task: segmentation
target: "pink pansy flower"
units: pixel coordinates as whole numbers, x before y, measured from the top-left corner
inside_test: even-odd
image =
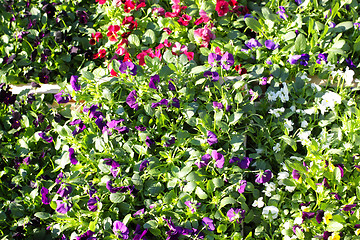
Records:
[[[184,26],[188,26],[190,21],[191,21],[192,17],[186,14],[183,14],[178,20],[179,24]]]
[[[195,41],[200,44],[201,47],[209,47],[209,43],[211,39],[212,40],[216,38],[215,34],[211,32],[207,25],[204,28],[196,29],[194,32]]]
[[[177,42],[173,45],[172,50],[173,55],[178,55],[188,50],[187,46],[183,45],[182,45],[178,42]]]
[[[111,25],[108,27],[108,31],[107,36],[108,36],[110,41],[115,41],[119,40],[117,38],[118,35],[115,33],[118,32],[120,30],[120,26],[116,25]]]
[[[130,13],[134,8],[135,10],[135,4],[134,2],[130,0],[126,0],[125,4],[124,5],[124,10],[126,13]]]
[[[106,3],[106,0],[95,0],[95,2],[97,2],[101,5]]]

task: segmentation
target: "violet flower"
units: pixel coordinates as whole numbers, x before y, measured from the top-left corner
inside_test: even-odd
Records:
[[[245,216],[245,210],[237,208],[237,209],[232,208],[230,209],[229,209],[227,213],[227,217],[228,217],[230,222],[233,222],[235,219],[237,223],[241,223]]]
[[[298,171],[294,169],[293,168],[292,175],[293,179],[295,180],[299,180],[301,176],[299,172],[300,171]]]
[[[150,138],[148,135],[145,141],[146,145],[150,148],[151,146],[155,144],[155,142],[151,139]]]
[[[318,210],[316,216],[316,221],[319,223],[317,224],[321,224],[322,220],[324,216],[324,210]]]
[[[301,58],[301,55],[290,55],[289,59],[287,61],[292,65],[297,64],[299,59]]]
[[[170,81],[168,83],[168,89],[171,91],[176,91],[175,85]]]
[[[279,48],[279,44],[275,44],[272,40],[266,40],[264,44],[265,44],[265,47],[271,50],[275,50],[275,49]]]
[[[200,203],[194,203],[190,201],[185,201],[184,204],[189,207],[190,211],[193,213],[195,213],[196,209],[202,204]]]
[[[46,205],[49,205],[50,204],[50,200],[48,196],[46,195],[50,192],[49,191],[47,188],[43,187],[42,188],[40,192],[42,197],[42,203]]]
[[[218,81],[219,79],[219,73],[215,72],[207,71],[204,72],[204,77],[211,77],[212,80],[210,81]]]
[[[343,211],[351,211],[352,208],[356,207],[357,204],[348,204],[350,205],[346,205],[343,209]]]
[[[65,103],[69,102],[70,98],[71,98],[69,94],[68,94],[65,96],[63,96],[64,92],[62,89],[60,92],[54,95],[54,97],[58,104]]]
[[[208,56],[208,63],[213,67],[217,67],[219,62],[220,62],[222,58],[221,56],[216,54],[217,53],[210,53]]]
[[[170,102],[166,99],[162,99],[161,101],[154,103],[151,104],[151,107],[154,108],[158,107],[159,106],[163,105],[167,106],[169,103]]]
[[[180,103],[179,98],[178,100],[175,96],[172,100],[172,106],[178,108],[180,108]]]
[[[72,205],[70,203],[66,203],[61,200],[56,200],[57,207],[56,210],[58,213],[65,214],[71,209]]]
[[[75,156],[74,150],[73,148],[69,148],[69,157],[72,164],[75,165],[79,162],[78,161]]]
[[[310,58],[309,54],[305,53],[303,54],[301,54],[301,56],[300,61],[301,59],[300,63],[301,65],[306,66],[308,65],[308,62]]]
[[[278,15],[279,13],[279,17],[285,20],[287,20],[287,16],[288,17],[286,13],[285,8],[283,6],[279,6],[280,11],[276,12]]]
[[[54,140],[53,139],[51,136],[47,136],[45,132],[41,132],[37,134],[44,140],[49,143],[50,143]]]
[[[44,67],[38,75],[39,79],[40,82],[43,83],[47,84],[50,80],[50,77],[51,71],[45,67]]]
[[[135,126],[135,129],[139,131],[146,131],[146,127],[145,127],[141,125],[139,126]]]
[[[195,164],[199,167],[197,168],[201,168],[208,165],[208,164],[211,159],[211,155],[210,154],[206,154],[201,157],[201,161],[196,161]]]
[[[164,147],[169,147],[174,144],[176,140],[175,137],[171,137],[171,139],[167,141],[164,145]]]
[[[213,231],[215,230],[215,225],[214,227],[213,221],[212,219],[208,217],[204,217],[202,220],[202,224],[206,227],[206,230]]]
[[[225,53],[222,57],[220,61],[221,61],[221,65],[223,69],[228,70],[230,70],[230,67],[234,65],[234,58],[232,54],[227,52],[225,52]]]
[[[137,90],[132,90],[134,91],[131,91],[126,99],[126,103],[128,104],[130,108],[132,108],[136,110],[138,110],[138,103],[136,103],[136,98],[138,97],[136,91]]]
[[[314,217],[315,217],[315,213],[313,212],[307,212],[303,211],[302,214],[302,218],[304,222],[306,219],[310,219]]]
[[[56,183],[59,184],[62,182],[63,178],[65,178],[63,172],[60,172],[55,180]]]
[[[86,12],[85,11],[81,11],[77,10],[76,13],[77,17],[79,18],[79,22],[82,24],[86,24],[88,21],[88,16]]]
[[[224,156],[220,153],[215,150],[213,150],[211,154],[212,158],[216,161],[215,166],[219,168],[223,168],[225,161]]]
[[[319,53],[318,55],[318,59],[316,61],[317,64],[321,64],[322,60],[323,61],[326,63],[327,63],[327,58],[328,54],[326,53]]]
[[[148,229],[143,230],[142,232],[141,227],[138,223],[134,232],[134,234],[136,234],[133,239],[134,240],[138,240],[145,239],[144,237],[145,235],[148,231]]]
[[[155,89],[155,90],[159,89],[157,87],[157,83],[161,82],[160,81],[160,79],[159,75],[155,74],[157,75],[151,76],[149,84],[149,88]]]
[[[245,46],[249,49],[258,48],[256,47],[261,47],[262,45],[259,41],[253,38],[251,39],[246,43],[245,42]]]
[[[330,195],[333,195],[336,200],[341,200],[341,199],[340,195],[334,192],[331,192]]]
[[[57,194],[58,194],[62,197],[67,197],[72,191],[72,187],[70,185],[64,184],[60,186],[57,192]]]
[[[239,193],[240,194],[244,193],[247,185],[247,181],[245,180],[240,180],[239,184],[239,188],[238,186],[237,190]]]
[[[133,216],[139,216],[144,214],[145,212],[145,208],[143,208],[139,210],[134,213]]]
[[[78,76],[74,75],[73,74],[70,78],[70,83],[72,87],[74,90],[74,91],[78,91],[82,88],[81,87],[78,82]]]
[[[224,105],[221,103],[214,101],[213,103],[213,107],[216,108],[220,109],[220,110],[224,108]]]
[[[74,131],[72,133],[73,137],[74,136],[80,133],[85,129],[86,129],[86,127],[82,120],[80,119],[76,119],[74,120],[68,124],[72,126],[75,125],[79,125],[77,126],[76,126]]]
[[[216,134],[215,134],[211,131],[207,131],[207,137],[208,137],[207,141],[210,146],[219,142],[218,141]]]
[[[92,237],[92,236],[96,233],[91,231],[91,230],[88,230],[88,231],[81,235],[77,237],[76,236],[76,240],[96,240],[96,238]]]
[[[127,70],[129,70],[131,75],[134,76],[137,74],[137,66],[133,63],[130,61],[125,61],[127,62],[122,62],[119,68],[119,71],[122,73],[127,73]]]
[[[146,168],[147,168],[147,167],[149,164],[149,160],[145,160],[143,161],[142,161],[139,167],[139,171],[141,172],[142,171]]]
[[[98,207],[97,204],[98,202],[96,198],[91,197],[88,201],[87,204],[88,210],[93,212],[97,211]]]
[[[113,232],[116,236],[121,238],[124,239],[128,239],[129,237],[129,231],[125,224],[120,221],[115,221],[113,224]]]
[[[273,175],[271,171],[272,170],[266,170],[262,173],[260,173],[256,175],[255,183],[256,182],[260,184],[261,183],[265,183],[270,181]]]

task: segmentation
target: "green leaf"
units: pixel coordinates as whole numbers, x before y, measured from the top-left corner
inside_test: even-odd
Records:
[[[317,188],[314,182],[311,178],[306,178],[306,181],[313,190],[316,191]]]
[[[38,212],[34,214],[35,216],[41,219],[47,219],[51,217],[51,214],[46,212]]]
[[[197,196],[201,199],[205,199],[209,196],[198,186],[197,185],[195,192]]]
[[[346,22],[342,22],[336,25],[334,29],[333,27],[333,31],[336,32],[343,32],[348,30],[352,28],[353,28],[353,22],[349,21],[344,21]]]
[[[87,79],[90,80],[94,80],[94,75],[90,72],[86,71],[82,71],[82,76]]]
[[[179,178],[183,178],[187,176],[191,171],[192,170],[192,166],[185,166],[184,169],[183,167],[179,173],[177,173],[177,175]]]
[[[119,67],[120,69],[120,64],[118,60],[114,59],[113,59],[111,64],[112,68],[116,73],[120,73]]]
[[[225,232],[227,230],[227,226],[224,224],[220,224],[217,228],[217,232],[220,233]]]
[[[191,194],[195,189],[197,185],[195,182],[191,181],[189,182],[184,186],[183,191],[186,192],[190,193]]]
[[[306,47],[307,45],[305,36],[303,34],[299,34],[296,39],[295,42],[295,47],[296,51],[300,53],[301,52],[302,52],[306,51]]]
[[[236,112],[230,116],[229,120],[229,124],[231,125],[235,125],[241,118],[243,114],[242,112]]]
[[[135,34],[130,34],[128,38],[130,44],[135,45],[137,47],[141,46],[140,45],[140,41],[139,37]]]
[[[157,221],[155,220],[150,220],[144,224],[143,227],[145,229],[156,229],[157,227]]]
[[[167,63],[171,63],[175,62],[175,57],[170,50],[166,50],[164,54],[163,53],[163,58]]]
[[[220,209],[225,206],[229,204],[235,204],[236,202],[237,201],[233,198],[231,197],[226,197],[222,199],[220,203],[219,209]]]
[[[262,28],[261,24],[256,20],[253,18],[246,18],[245,21],[246,25],[251,29],[256,32],[259,33],[261,32]]]
[[[327,227],[327,231],[332,232],[338,232],[344,227],[343,224],[340,223],[335,221],[330,221]]]
[[[150,45],[155,43],[156,37],[155,33],[152,29],[148,29],[144,34],[142,38],[142,43],[145,45]]]
[[[110,201],[114,203],[120,203],[124,201],[126,197],[125,196],[124,194],[120,193],[111,193],[110,196]]]
[[[284,135],[280,137],[280,139],[284,140],[285,144],[286,143],[293,148],[294,151],[298,150],[297,149],[297,145],[295,140],[288,136]]]
[[[190,74],[196,74],[203,73],[206,69],[206,67],[202,65],[203,66],[197,66],[191,69]]]
[[[96,221],[91,221],[89,224],[89,229],[94,232],[95,232],[96,228]]]

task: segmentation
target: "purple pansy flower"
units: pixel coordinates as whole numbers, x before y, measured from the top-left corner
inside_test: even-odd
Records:
[[[171,91],[176,91],[175,85],[171,82],[173,81],[169,81],[168,84],[168,89]]]
[[[37,134],[44,140],[49,143],[50,143],[54,140],[53,139],[51,136],[47,136],[45,132],[41,132]]]
[[[64,92],[62,89],[60,92],[54,95],[54,97],[58,104],[65,103],[69,102],[70,98],[71,98],[69,94],[68,94],[65,96],[63,96]]]
[[[57,184],[61,183],[61,182],[64,177],[64,176],[63,172],[60,172],[55,180],[55,181]]]
[[[258,48],[256,47],[261,47],[262,45],[259,41],[253,38],[251,39],[246,43],[245,42],[245,46],[249,49]]]
[[[71,209],[72,205],[69,203],[64,202],[61,200],[56,200],[57,207],[56,210],[58,213],[65,214]]]
[[[301,176],[299,172],[300,171],[298,171],[294,169],[293,168],[292,175],[293,179],[298,180],[299,180]]]
[[[134,213],[133,216],[139,216],[144,214],[145,212],[145,208],[143,208],[139,210]]]
[[[298,228],[302,231],[304,230],[300,228],[302,227],[298,225],[294,225],[292,229],[293,229],[294,234],[296,234],[296,229]]]
[[[47,188],[43,187],[42,188],[40,192],[41,192],[42,199],[42,203],[46,205],[50,204],[50,200],[48,196],[46,195],[50,192],[49,191]]]
[[[230,112],[232,108],[232,106],[231,105],[227,105],[226,108],[226,112]]]
[[[320,224],[321,223],[324,216],[324,210],[318,210],[316,216],[316,221]]]
[[[146,168],[147,168],[147,167],[149,164],[149,160],[145,160],[143,161],[142,161],[139,167],[139,171],[141,172],[142,171]]]
[[[115,221],[113,224],[113,231],[116,236],[121,238],[124,239],[128,239],[129,235],[129,231],[125,224],[120,221]]]
[[[346,61],[346,62],[349,67],[349,68],[353,69],[356,68],[356,67],[350,57],[344,60]]]
[[[145,141],[146,145],[150,148],[151,146],[155,144],[155,142],[151,139],[150,138],[148,135]]]
[[[211,131],[207,131],[207,137],[208,137],[207,141],[210,146],[214,144],[218,143],[218,140],[216,135]]]
[[[326,64],[327,62],[327,58],[328,54],[326,53],[319,53],[318,56],[318,60],[317,58],[316,63],[321,64],[321,63],[323,60]]]
[[[231,53],[225,52],[225,53],[222,57],[220,61],[221,61],[221,65],[223,69],[227,70],[231,69],[229,68],[234,65],[234,57]]]
[[[244,157],[241,161],[238,162],[238,166],[242,169],[248,169],[250,165],[250,164],[253,159],[248,157]]]
[[[199,167],[197,168],[201,168],[208,165],[208,164],[211,159],[211,155],[210,154],[206,154],[201,157],[201,161],[196,161],[195,164]]]
[[[122,73],[126,73],[128,69],[129,70],[131,75],[134,76],[137,74],[137,66],[133,63],[130,61],[125,61],[127,62],[123,62],[120,64],[119,71]]]
[[[70,83],[72,87],[75,91],[79,91],[81,88],[81,87],[78,82],[78,76],[74,75],[73,74],[70,78]]]
[[[323,234],[323,238],[324,240],[328,240],[328,239],[332,234],[332,232],[325,231]]]
[[[157,83],[161,82],[160,81],[160,79],[159,75],[155,74],[157,75],[151,76],[149,84],[149,88],[151,88],[157,90]]]
[[[159,106],[163,105],[167,106],[169,103],[170,102],[166,99],[162,99],[161,101],[154,103],[151,104],[151,107],[154,108],[158,107]]]
[[[287,16],[288,17],[286,13],[285,8],[283,6],[279,6],[280,11],[276,12],[278,15],[279,13],[279,17],[285,20],[287,20]]]
[[[168,235],[167,240],[176,240],[182,235],[190,235],[192,232],[192,230],[183,228],[183,227],[178,226],[174,227],[176,226],[172,223],[171,218],[169,220],[165,218],[163,219],[167,222],[169,229],[170,230],[165,233]]]
[[[314,217],[315,217],[315,213],[313,212],[307,212],[303,211],[302,214],[302,218],[304,222],[306,218],[307,219],[310,219]]]
[[[237,223],[242,223],[240,222],[244,219],[245,215],[245,210],[237,208],[237,209],[232,208],[230,209],[229,209],[227,213],[227,217],[228,217],[230,222],[233,222],[235,219]]]
[[[74,165],[78,163],[78,161],[75,156],[74,149],[73,148],[69,148],[69,157],[72,164]]]
[[[223,168],[225,161],[224,156],[220,153],[215,150],[213,150],[211,154],[212,158],[216,161],[215,166],[219,168]]]
[[[271,50],[275,50],[275,49],[279,48],[279,44],[275,44],[272,40],[266,40],[264,44],[265,44],[265,47]]]
[[[120,164],[114,160],[110,158],[104,158],[106,159],[102,159],[104,160],[106,165],[111,166],[111,169],[110,170],[114,178],[116,178],[118,172],[117,168],[120,167]]]
[[[134,234],[136,234],[133,239],[133,240],[137,240],[146,239],[144,238],[143,238],[147,232],[149,230],[147,229],[143,230],[142,232],[141,227],[138,223],[134,232]]]
[[[237,189],[237,191],[241,194],[245,192],[245,189],[247,185],[247,181],[245,180],[240,180],[239,185]]]
[[[126,99],[126,103],[128,104],[130,108],[132,108],[136,110],[138,110],[138,103],[136,103],[136,98],[138,97],[136,91],[137,90],[132,90],[134,91],[131,91]]]
[[[340,195],[334,192],[331,192],[330,195],[333,195],[336,200],[341,200],[341,199]]]
[[[271,170],[266,170],[262,173],[260,173],[256,175],[255,183],[256,182],[260,184],[261,183],[265,183],[269,181],[270,181],[270,178],[271,180],[273,174],[272,174]]]
[[[98,207],[97,204],[98,202],[96,198],[90,197],[90,198],[87,203],[88,210],[93,212],[97,211]]]
[[[301,54],[300,63],[301,65],[306,66],[308,65],[308,62],[310,58],[309,54],[305,53],[303,54]]]
[[[172,106],[178,108],[180,108],[180,103],[179,98],[178,100],[175,96],[172,100]]]
[[[202,220],[202,224],[206,227],[206,230],[213,231],[215,230],[215,225],[214,227],[213,221],[212,219],[208,217],[204,217]]]
[[[360,30],[360,23],[354,23],[353,26],[354,24],[354,28]]]
[[[164,145],[164,147],[169,147],[174,144],[176,140],[175,137],[171,137],[171,139],[167,141]]]
[[[213,103],[213,107],[216,108],[220,109],[220,110],[224,108],[224,105],[222,103],[214,101]]]
[[[81,235],[77,237],[76,236],[76,240],[96,240],[96,238],[95,237],[91,237],[96,233],[94,232],[93,232],[90,230],[88,230],[88,231]]]
[[[348,204],[350,205],[346,205],[343,209],[343,211],[351,211],[352,208],[356,207],[357,204]]]
[[[222,57],[219,55],[215,53],[210,53],[208,56],[208,63],[213,67],[217,67],[219,62],[221,61]]]
[[[292,65],[297,64],[299,59],[301,58],[301,55],[291,55],[287,61]]]
[[[57,192],[57,194],[58,194],[62,197],[67,197],[67,195],[68,195],[72,192],[72,188],[71,186],[66,184],[62,184],[59,188]]]
[[[139,131],[146,131],[146,127],[145,127],[141,125],[137,126],[135,126],[135,129]]]
[[[69,123],[69,125],[78,125],[72,133],[73,135],[74,136],[80,133],[85,129],[86,129],[86,127],[82,120],[80,119],[76,119]]]
[[[219,73],[215,72],[207,71],[204,72],[204,77],[211,77],[212,80],[210,81],[218,81],[219,79]]]
[[[200,203],[194,203],[190,201],[185,201],[184,204],[189,207],[190,211],[193,213],[195,213],[196,209],[202,204]]]

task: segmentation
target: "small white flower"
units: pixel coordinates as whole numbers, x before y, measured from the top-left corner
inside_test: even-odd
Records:
[[[308,115],[311,115],[317,112],[316,111],[314,108],[308,108],[310,109],[305,109],[303,112]]]
[[[271,91],[267,93],[268,99],[270,101],[276,101],[276,100],[278,96],[275,92]]]
[[[289,171],[287,168],[285,163],[284,162],[280,163],[280,164],[285,171]]]
[[[301,128],[306,128],[308,126],[308,122],[305,120],[304,119],[301,123]]]
[[[293,129],[293,124],[294,124],[291,120],[287,119],[285,119],[285,121],[284,125],[288,130],[290,133]]]
[[[294,221],[294,225],[298,225],[302,224],[303,221],[302,217],[296,217]]]
[[[289,173],[287,172],[279,172],[277,179],[280,180],[287,179],[289,177]]]
[[[276,219],[278,217],[279,209],[277,207],[273,206],[267,206],[263,208],[262,215],[267,218],[270,217],[273,219]]]
[[[277,153],[281,150],[281,146],[280,143],[276,143],[276,144],[273,148],[273,150],[276,154]]]
[[[293,104],[290,108],[291,111],[294,112],[296,111],[296,108]]]
[[[269,182],[265,183],[264,184],[265,188],[266,186],[266,190],[271,191],[275,191],[276,189],[276,184],[272,182],[268,183]]]
[[[272,196],[271,191],[263,190],[264,194],[268,197],[271,197]]]
[[[351,85],[354,79],[353,78],[355,73],[354,71],[349,69],[349,67],[346,67],[346,69],[343,77],[345,81],[345,85],[349,86],[350,85]]]
[[[351,106],[356,104],[354,100],[352,98],[350,99],[349,100],[347,103],[348,106]]]
[[[290,221],[288,221],[284,223],[283,226],[285,229],[289,229],[293,226],[292,225]]]
[[[311,83],[311,87],[312,89],[316,89],[317,91],[321,91],[321,87],[318,85],[314,83]]]
[[[345,149],[346,151],[347,149],[347,151],[352,149],[353,147],[354,146],[350,143],[347,142],[343,144],[343,145]]]
[[[258,198],[257,201],[256,199],[252,205],[254,207],[262,208],[264,206],[263,197]]]
[[[294,191],[296,187],[294,186],[287,186],[286,185],[285,190],[289,192],[293,192]]]

